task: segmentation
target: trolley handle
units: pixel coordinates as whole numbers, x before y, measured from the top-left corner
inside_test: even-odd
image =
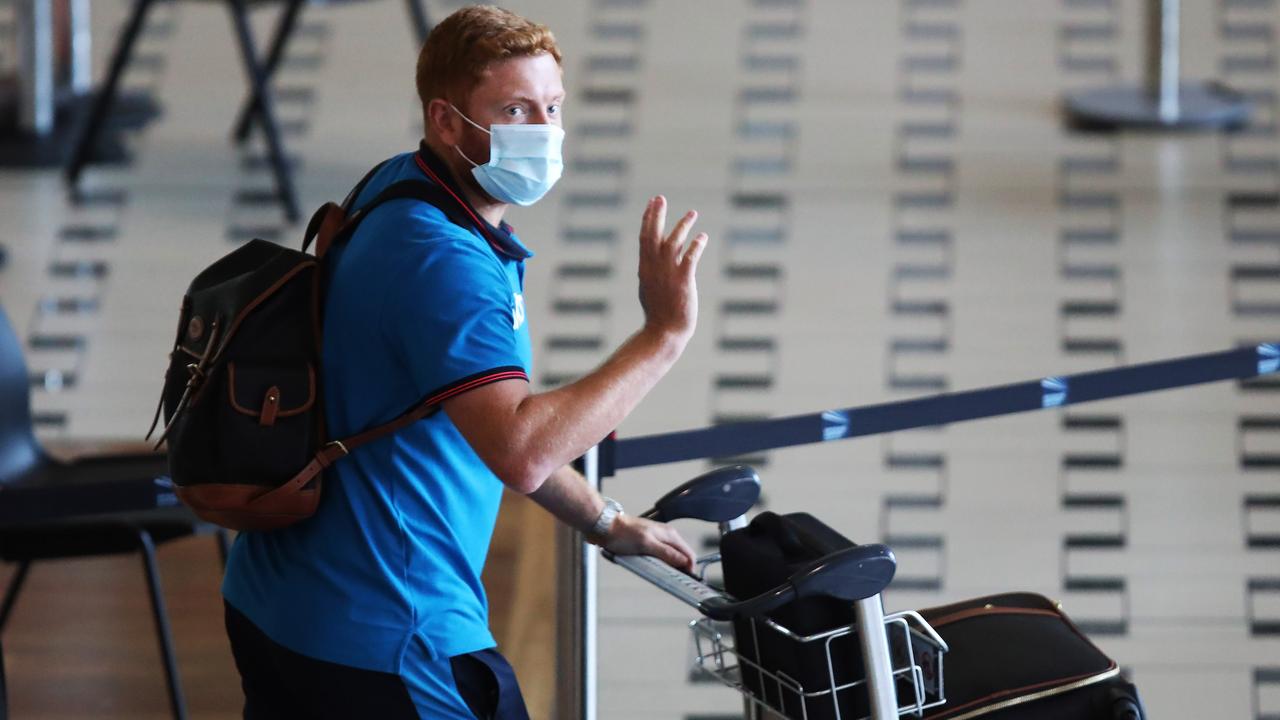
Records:
[[[792,575],[786,583],[750,599],[711,604],[702,612],[714,620],[727,620],[737,617],[758,617],[773,611],[797,599],[822,596],[852,602],[878,595],[889,585],[896,571],[896,559],[890,547],[880,544],[868,544],[843,549],[812,562]]]
[[[851,602],[878,595],[889,584],[896,570],[896,558],[886,545],[873,544],[856,546],[838,551],[815,561],[798,571],[785,583],[753,598],[738,601],[656,558],[644,556],[617,556],[606,551],[604,556],[679,599],[713,620],[727,621],[735,618],[760,616],[771,612],[796,599],[823,596]]]
[[[760,493],[760,479],[755,470],[749,466],[737,465],[712,470],[692,479],[669,492],[656,502],[652,508],[640,516],[663,523],[685,518],[722,523],[744,516],[757,501]]]

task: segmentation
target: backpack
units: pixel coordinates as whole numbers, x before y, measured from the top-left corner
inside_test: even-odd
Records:
[[[265,530],[286,526],[311,516],[319,505],[323,470],[357,448],[435,413],[445,397],[422,397],[394,420],[345,438],[329,438],[325,429],[321,358],[326,260],[331,249],[348,241],[363,220],[383,204],[394,199],[415,199],[439,207],[456,225],[480,225],[460,199],[441,185],[420,181],[402,181],[389,186],[354,214],[348,211],[381,164],[363,178],[340,205],[326,202],[310,219],[300,251],[256,238],[217,261],[194,277],[182,301],[177,332],[150,438],[163,412],[166,424],[156,446],[167,443],[169,471],[178,497],[203,519],[234,530]],[[315,240],[315,255],[306,252]]]

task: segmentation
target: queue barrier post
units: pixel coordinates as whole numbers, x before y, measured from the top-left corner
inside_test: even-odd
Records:
[[[1079,126],[1111,129],[1130,128],[1176,130],[1206,130],[1239,127],[1247,123],[1252,108],[1244,96],[1218,82],[1183,82],[1180,75],[1181,0],[1146,0],[1146,35],[1145,78],[1141,85],[1123,84],[1090,89],[1066,94],[1063,107],[1070,122]]]

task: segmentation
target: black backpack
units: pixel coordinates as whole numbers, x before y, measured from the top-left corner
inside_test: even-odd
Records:
[[[166,425],[157,445],[168,443],[169,469],[178,497],[204,519],[235,530],[262,530],[286,526],[312,515],[319,503],[323,470],[360,446],[435,413],[440,399],[433,396],[420,399],[394,420],[349,437],[329,439],[325,429],[321,358],[326,257],[330,249],[348,240],[364,218],[390,199],[416,199],[439,207],[457,225],[475,224],[462,202],[439,185],[423,181],[403,181],[389,186],[363,207],[348,216],[348,209],[380,166],[370,171],[341,204],[327,203],[313,214],[300,252],[256,238],[217,261],[195,277],[183,298],[176,336],[152,433],[163,409]],[[306,253],[313,240],[317,241],[315,256]]]

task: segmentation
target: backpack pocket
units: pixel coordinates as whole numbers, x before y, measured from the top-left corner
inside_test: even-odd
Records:
[[[227,366],[225,402],[219,413],[221,447],[226,483],[277,485],[297,473],[310,461],[318,446],[317,381],[315,369],[311,364],[277,365],[229,362]]]

